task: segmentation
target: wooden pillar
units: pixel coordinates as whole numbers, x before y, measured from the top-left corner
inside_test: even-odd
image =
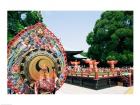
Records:
[[[95,79],[98,79],[98,69],[97,65],[100,63],[96,61],[95,60],[93,64],[94,64],[95,77]]]
[[[129,86],[132,86],[132,83],[131,78],[132,74],[130,70],[128,73],[129,82]]]
[[[78,65],[80,64],[80,61],[76,61],[78,60],[74,61],[71,61],[71,64],[74,65],[74,70],[76,73],[78,69]]]
[[[106,62],[110,65],[110,73],[111,71],[114,77],[115,65],[115,63],[116,65],[118,61],[114,60],[111,60]]]
[[[89,64],[89,71],[92,72],[94,71],[94,62],[96,62],[96,60],[93,60],[89,59],[84,62]]]

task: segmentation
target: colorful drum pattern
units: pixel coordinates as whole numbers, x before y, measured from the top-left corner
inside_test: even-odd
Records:
[[[52,89],[46,89],[51,93],[55,88],[56,91],[57,90],[61,87],[65,80],[67,75],[67,63],[66,54],[62,45],[59,40],[45,25],[41,23],[37,23],[37,24],[28,27],[17,34],[8,44],[8,52],[7,50],[8,57],[7,55],[8,63],[7,67],[8,73],[8,93],[11,94],[30,94],[40,90],[39,87],[34,87],[39,85],[35,85],[35,84],[40,82],[43,77],[43,81],[45,78],[47,82],[45,82],[47,87],[45,88],[51,87],[51,88]],[[42,76],[41,78],[41,73],[45,73]],[[51,84],[50,81],[47,80],[51,80]],[[53,88],[52,87],[54,86],[54,89]]]

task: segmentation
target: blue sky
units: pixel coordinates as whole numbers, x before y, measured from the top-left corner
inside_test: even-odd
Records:
[[[43,18],[43,22],[49,29],[51,31],[59,38],[65,50],[82,50],[87,51],[89,47],[89,46],[86,42],[86,38],[88,34],[88,33],[92,31],[96,21],[99,19],[102,12],[103,11],[42,11]]]

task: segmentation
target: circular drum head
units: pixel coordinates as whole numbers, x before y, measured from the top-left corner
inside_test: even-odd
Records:
[[[27,67],[29,71],[30,78],[37,81],[38,79],[39,81],[39,72],[40,70],[44,65],[48,67],[50,71],[51,69],[51,68],[55,66],[55,65],[51,58],[44,56],[38,56],[34,58],[30,61],[30,62],[28,67]]]
[[[66,78],[67,72],[67,66],[66,55],[63,47],[60,42],[52,32],[47,29],[42,23],[38,23],[34,25],[33,25],[22,31],[13,38],[8,44],[8,63],[7,67],[8,71],[8,86],[9,94],[19,93],[28,94],[33,94],[37,93],[38,94],[47,93],[51,93],[60,88],[64,82]]]

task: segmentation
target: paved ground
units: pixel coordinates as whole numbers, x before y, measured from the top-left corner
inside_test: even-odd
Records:
[[[133,94],[134,88],[132,87],[130,87],[125,94]]]
[[[57,94],[126,94],[129,92],[127,91],[131,89],[128,87],[117,86],[104,89],[98,90],[90,89],[86,88],[73,85],[65,83],[64,84],[56,93]],[[133,90],[132,88],[131,90]]]

